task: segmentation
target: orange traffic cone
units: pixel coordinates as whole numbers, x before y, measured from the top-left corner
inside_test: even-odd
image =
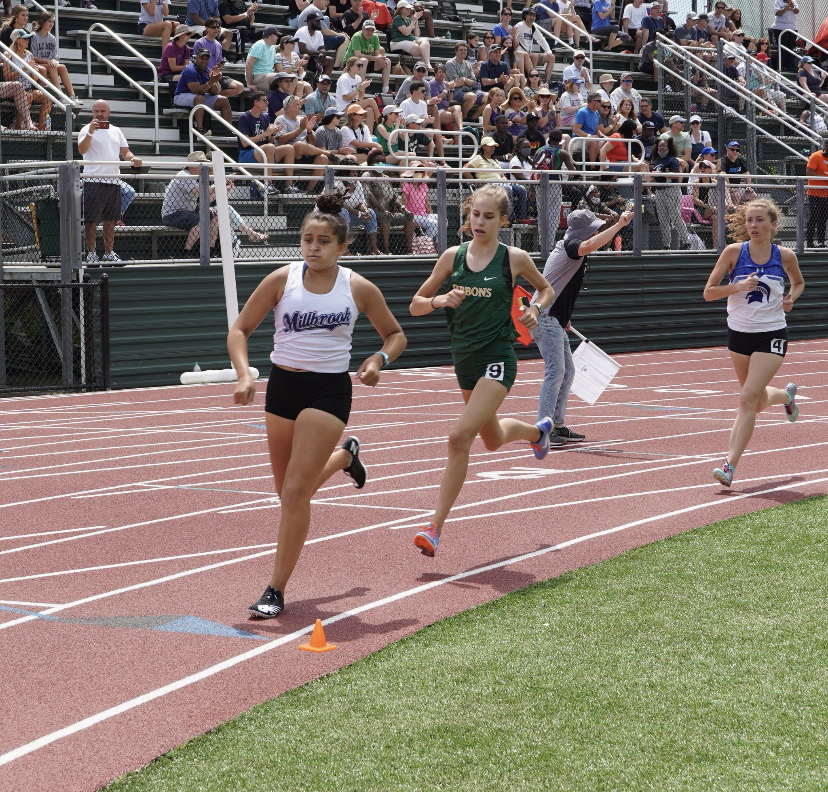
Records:
[[[299,649],[320,653],[336,649],[337,645],[327,644],[321,619],[317,619],[309,643],[300,645]]]

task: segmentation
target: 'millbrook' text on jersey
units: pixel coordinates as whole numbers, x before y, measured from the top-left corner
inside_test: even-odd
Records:
[[[299,332],[316,329],[326,329],[332,331],[338,327],[350,324],[352,314],[350,307],[345,310],[337,313],[324,313],[320,314],[315,311],[303,312],[295,311],[292,315],[287,313],[283,314],[283,324],[285,332]]]

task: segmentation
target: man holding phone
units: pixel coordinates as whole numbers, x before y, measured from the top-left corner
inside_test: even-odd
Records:
[[[102,164],[122,159],[132,162],[134,168],[140,167],[142,163],[129,149],[127,142],[121,130],[109,122],[110,108],[106,100],[100,99],[93,104],[92,121],[81,129],[78,139],[78,149],[85,163],[82,183],[86,246],[86,264],[98,266],[98,262],[113,263],[117,266],[121,259],[113,250],[114,244],[115,226],[121,216],[120,168],[114,164]],[[104,255],[99,259],[96,248],[98,222],[103,222]]]
[[[222,43],[217,39],[222,28],[219,17],[212,17],[207,20],[204,32],[204,37],[196,41],[192,50],[197,53],[201,49],[206,49],[210,54],[207,68],[211,71],[218,67],[219,71],[226,63]],[[229,98],[241,94],[244,89],[243,83],[222,75],[219,81],[219,95]]]

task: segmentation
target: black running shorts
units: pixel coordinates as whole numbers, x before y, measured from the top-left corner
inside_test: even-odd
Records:
[[[346,424],[349,418],[352,398],[352,382],[348,372],[337,373],[299,372],[291,371],[272,365],[267,387],[265,407],[265,411],[294,422],[304,409],[315,409],[332,414]]]
[[[741,332],[728,328],[728,349],[738,354],[749,356],[755,352],[775,354],[784,358],[786,354],[788,341],[788,332],[787,328],[767,332],[755,333]]]

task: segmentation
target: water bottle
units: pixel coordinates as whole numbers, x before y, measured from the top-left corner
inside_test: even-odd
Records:
[[[196,362],[193,369],[193,372],[200,372],[201,370],[200,366],[199,366],[198,362]]]
[[[51,132],[52,128],[52,124],[51,117],[49,114],[46,119],[45,125],[45,129],[47,132]]]

